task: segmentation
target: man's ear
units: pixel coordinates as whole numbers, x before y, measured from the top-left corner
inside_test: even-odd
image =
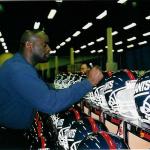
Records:
[[[32,47],[32,42],[27,41],[25,44],[25,47],[29,49],[33,48]]]

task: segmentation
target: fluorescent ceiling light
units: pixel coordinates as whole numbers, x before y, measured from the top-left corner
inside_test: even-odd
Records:
[[[67,43],[63,42],[59,45],[62,46],[63,46]]]
[[[0,36],[1,38],[2,34],[0,31]]]
[[[130,37],[132,38],[128,38],[127,41],[131,41],[136,40],[136,37]]]
[[[147,20],[150,20],[150,16],[148,16],[144,18]]]
[[[99,53],[103,52],[103,49],[101,49],[96,51]]]
[[[82,32],[78,31],[77,31],[71,36],[76,37]]]
[[[107,14],[107,10],[105,10],[105,11],[101,13],[101,14],[96,17],[96,19],[100,19],[104,18]]]
[[[150,34],[150,32],[146,32],[148,33],[144,33],[143,36],[149,36]]]
[[[81,52],[79,51],[81,50],[77,50],[73,52],[78,53]]]
[[[56,50],[52,50],[48,53],[53,54],[57,53],[56,52]]]
[[[56,45],[56,49],[60,49],[60,48],[59,44],[57,47]]]
[[[116,41],[115,45],[120,45],[124,43],[121,41],[117,42]]]
[[[94,53],[97,52],[95,51],[97,50],[93,50],[89,52]]]
[[[104,39],[104,37],[101,37],[96,40],[98,42],[105,40]]]
[[[4,46],[5,51],[7,48],[7,46]]]
[[[131,48],[135,46],[132,44],[130,45],[128,45],[127,48]]]
[[[147,41],[141,41],[143,42],[139,42],[138,45],[148,44],[147,43]]]
[[[118,31],[114,31],[113,33],[112,31],[112,36],[116,35],[117,33],[118,35]]]
[[[88,42],[88,46],[90,46],[94,44],[94,42],[90,42],[89,44]]]
[[[124,3],[128,1],[126,0],[118,0],[117,3],[123,4]]]
[[[53,19],[57,11],[56,9],[51,9],[48,15],[48,19]]]
[[[39,29],[40,25],[40,22],[35,22],[34,27],[34,29]]]
[[[119,49],[119,50],[116,51],[118,52],[123,52],[123,49]]]
[[[0,42],[4,42],[4,38],[0,38]]]
[[[61,3],[64,1],[62,0],[56,0],[56,2]]]
[[[8,53],[10,51],[6,50],[5,49],[5,53]]]
[[[71,41],[71,37],[69,37],[64,41],[69,42]]]
[[[53,50],[53,53],[56,53],[56,50]]]
[[[92,26],[93,24],[94,23],[90,22],[88,23],[84,26],[81,28],[85,30]]]
[[[84,45],[79,48],[83,49],[87,47],[88,46]]]
[[[3,41],[2,46],[6,46],[6,43],[4,42]]]
[[[132,23],[122,28],[125,30],[127,30],[137,25],[135,24],[137,23]]]

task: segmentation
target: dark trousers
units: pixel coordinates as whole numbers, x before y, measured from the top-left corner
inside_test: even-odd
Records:
[[[25,135],[24,137],[25,131],[26,130],[9,129],[2,127],[0,127],[0,150],[25,150],[27,149],[27,141]]]

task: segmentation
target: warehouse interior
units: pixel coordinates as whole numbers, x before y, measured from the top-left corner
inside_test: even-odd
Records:
[[[38,63],[35,67],[38,74],[43,81],[57,90],[61,90],[70,87],[78,82],[81,82],[89,76],[85,73],[81,74],[80,70],[81,64],[88,64],[91,70],[95,66],[99,66],[104,75],[104,79],[97,85],[93,87],[92,91],[83,96],[79,102],[74,104],[70,107],[56,114],[46,114],[40,111],[37,111],[30,133],[26,133],[29,143],[28,148],[33,149],[43,148],[71,150],[90,149],[94,148],[101,149],[150,149],[150,101],[149,97],[150,93],[150,40],[150,0],[57,0],[49,0],[43,1],[29,0],[25,1],[19,0],[0,0],[0,68],[19,51],[20,41],[21,36],[25,30],[41,30],[49,36],[49,46],[51,49],[48,61],[44,63]],[[81,140],[81,134],[80,130],[84,130],[85,120],[81,121],[77,116],[78,112],[84,119],[90,116],[89,122],[99,122],[105,125],[100,133],[92,125],[93,134],[90,136],[84,135]],[[66,120],[71,122],[71,124],[64,125],[61,120]],[[72,124],[75,119],[79,124]],[[49,15],[53,10],[53,16]],[[103,141],[97,143],[98,139]],[[116,142],[115,137],[120,143]],[[75,117],[72,119],[73,114]]]

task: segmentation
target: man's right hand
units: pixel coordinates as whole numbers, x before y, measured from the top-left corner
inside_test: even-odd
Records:
[[[97,85],[103,78],[103,74],[99,67],[100,66],[96,66],[94,67],[89,71],[88,75],[88,79],[93,86]]]

